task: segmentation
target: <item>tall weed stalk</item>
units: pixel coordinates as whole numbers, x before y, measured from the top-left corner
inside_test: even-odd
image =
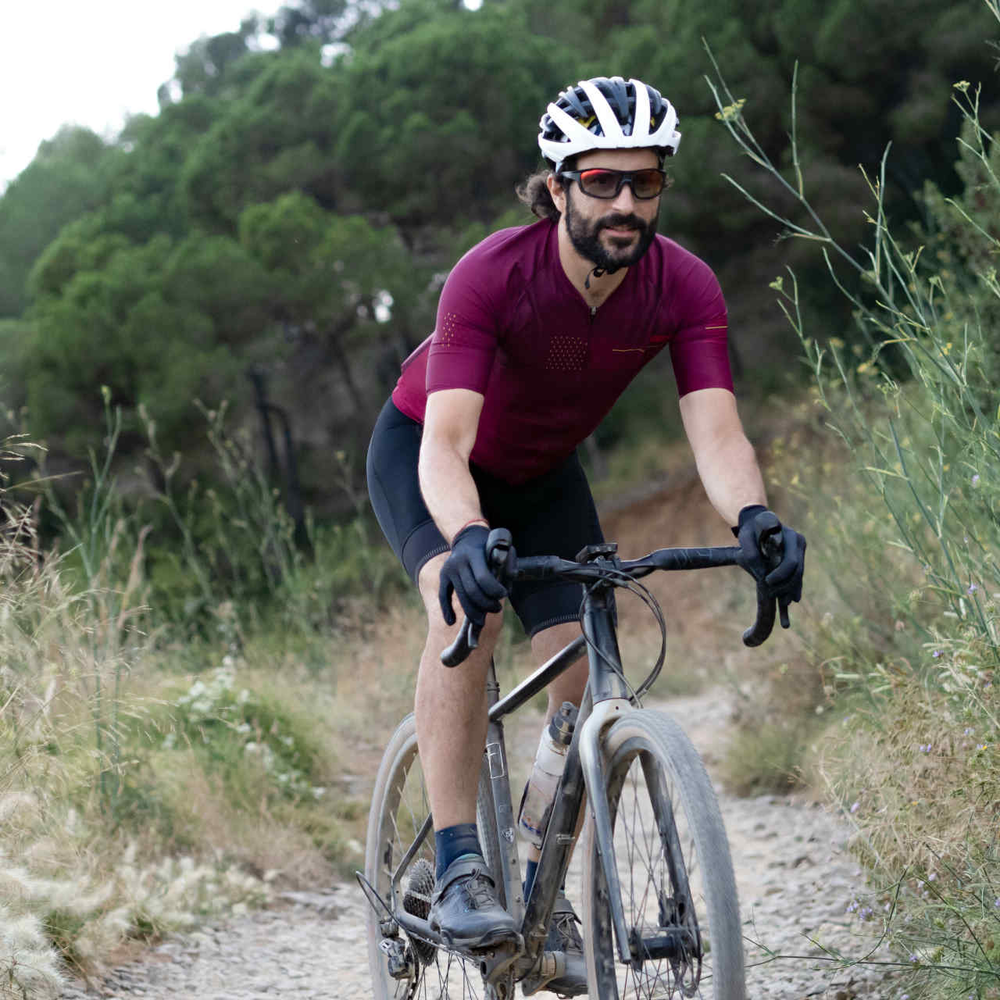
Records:
[[[726,178],[790,237],[816,244],[830,279],[851,304],[856,336],[832,336],[805,329],[800,285],[791,269],[772,283],[781,308],[800,339],[829,428],[845,442],[868,489],[840,508],[816,496],[829,528],[816,545],[836,543],[866,563],[865,578],[882,582],[894,611],[898,636],[886,638],[871,619],[872,597],[857,580],[837,582],[858,631],[870,635],[841,649],[834,678],[842,693],[864,693],[862,705],[832,742],[823,767],[832,789],[858,828],[857,851],[870,867],[881,905],[851,910],[882,915],[904,966],[912,971],[912,996],[1000,997],[1000,886],[996,871],[1000,809],[1000,709],[995,681],[1000,678],[1000,406],[1000,356],[995,339],[1000,293],[995,261],[1000,248],[1000,143],[979,122],[979,89],[966,81],[956,82],[952,97],[962,113],[957,169],[965,191],[949,199],[928,183],[921,195],[925,216],[920,226],[899,227],[888,216],[886,178],[889,148],[874,174],[864,173],[872,201],[865,213],[872,239],[859,254],[840,245],[811,205],[807,191],[808,168],[797,138],[794,76],[788,169],[781,170],[755,138],[744,112],[746,103],[729,92],[713,59],[719,81],[709,80],[722,124],[780,197],[768,201],[731,176]],[[840,557],[830,559],[831,574],[849,563]],[[792,201],[794,213],[775,207]],[[1000,17],[996,0],[986,3]]]

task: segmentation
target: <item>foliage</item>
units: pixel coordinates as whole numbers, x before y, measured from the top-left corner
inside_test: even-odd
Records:
[[[122,459],[142,453],[140,405],[156,420],[165,449],[188,451],[198,419],[192,400],[230,401],[238,424],[255,420],[247,373],[260,371],[302,457],[303,491],[326,512],[339,506],[323,457],[341,449],[359,471],[367,433],[403,359],[430,330],[439,282],[469,234],[525,220],[511,199],[514,185],[539,163],[533,127],[546,103],[564,85],[587,74],[619,72],[656,82],[679,108],[685,138],[662,228],[705,257],[720,272],[731,306],[736,361],[751,361],[782,338],[775,311],[759,300],[758,276],[794,251],[805,318],[839,309],[817,277],[813,246],[774,246],[775,227],[718,179],[739,167],[739,150],[712,137],[713,115],[701,81],[703,36],[724,56],[728,76],[755,114],[763,148],[778,154],[784,135],[780,100],[800,56],[799,167],[835,237],[850,246],[864,226],[854,207],[864,194],[853,165],[875,163],[885,121],[896,146],[884,178],[893,204],[916,213],[911,193],[927,178],[948,196],[957,188],[952,141],[955,113],[940,95],[956,74],[986,73],[984,11],[968,1],[950,6],[923,0],[806,5],[771,0],[749,14],[730,0],[665,5],[651,0],[485,2],[477,12],[440,0],[371,6],[339,0],[313,0],[284,6],[271,17],[249,16],[237,31],[200,39],[178,57],[175,78],[162,89],[160,115],[135,117],[110,145],[81,129],[60,133],[0,198],[0,314],[19,319],[16,336],[0,338],[9,384],[3,387],[4,409],[26,407],[28,425],[58,462],[80,463],[101,432],[94,385],[107,384],[123,410]],[[620,409],[610,439],[642,432],[643,403]],[[983,115],[994,115],[995,98],[983,93]],[[747,389],[770,376],[740,376]],[[322,417],[305,401],[324,400]],[[757,195],[777,193],[766,179]]]
[[[194,644],[146,602],[154,592],[145,572],[147,527],[123,511],[109,461],[121,424],[108,406],[108,452],[94,457],[91,485],[81,493],[77,510],[64,510],[66,551],[41,553],[33,511],[20,508],[0,483],[0,973],[4,995],[45,997],[58,992],[65,966],[92,973],[133,939],[147,941],[173,929],[271,900],[275,884],[301,885],[326,876],[355,852],[360,808],[335,768],[329,720],[347,714],[323,703],[338,671],[330,668],[328,627],[324,629],[322,661],[304,676],[297,664],[287,665],[279,680],[274,660],[255,653],[256,635],[248,626],[240,635],[252,649],[217,653],[232,646],[233,632]],[[291,614],[281,622],[284,650],[297,650],[318,624]],[[37,450],[23,439],[10,440],[0,451],[12,469]],[[299,577],[299,608],[325,599]],[[177,669],[193,665],[202,674],[178,684]],[[330,671],[333,677],[319,685],[315,673]]]
[[[850,710],[840,734],[829,736],[822,771],[859,830],[858,853],[871,870],[875,900],[858,912],[883,915],[887,933],[912,973],[913,991],[929,997],[983,996],[1000,986],[1000,964],[993,943],[997,927],[995,807],[1000,795],[995,749],[1000,733],[993,688],[1000,650],[996,621],[1000,538],[997,504],[1000,412],[995,409],[996,357],[992,322],[1000,292],[991,258],[1000,247],[996,224],[997,138],[982,125],[980,90],[963,80],[955,84],[954,101],[963,118],[957,171],[966,186],[955,198],[929,183],[923,189],[926,223],[901,236],[887,209],[889,150],[876,176],[866,176],[874,207],[866,214],[873,236],[862,256],[852,255],[832,236],[808,200],[801,176],[793,110],[790,181],[784,177],[755,138],[740,104],[724,85],[717,93],[719,116],[739,145],[803,210],[798,223],[758,197],[750,199],[798,237],[820,244],[831,277],[850,302],[866,349],[847,350],[841,340],[810,335],[803,324],[794,272],[772,283],[784,311],[802,341],[829,424],[855,456],[868,501],[826,513],[841,554],[860,556],[864,576],[840,587],[854,620],[855,639],[839,647],[827,691]],[[857,293],[842,278],[845,265],[861,278]],[[882,629],[879,610],[895,619],[894,629]]]

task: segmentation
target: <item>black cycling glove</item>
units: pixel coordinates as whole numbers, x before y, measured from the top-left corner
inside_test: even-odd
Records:
[[[782,525],[774,514],[761,505],[751,505],[740,510],[738,526],[732,529],[739,541],[742,555],[741,564],[762,585],[770,596],[778,599],[782,608],[801,600],[806,540],[802,535],[792,529]],[[781,559],[768,556],[771,548],[776,546],[779,536],[782,543]]]
[[[508,592],[492,573],[487,562],[485,550],[489,529],[482,525],[474,524],[463,528],[452,541],[451,552],[444,564],[440,573],[439,600],[445,623],[452,626],[456,620],[451,598],[454,591],[465,614],[478,630],[485,624],[486,613],[501,611],[500,599]]]

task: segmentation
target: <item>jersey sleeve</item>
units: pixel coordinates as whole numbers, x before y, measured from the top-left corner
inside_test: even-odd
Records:
[[[728,321],[726,304],[719,284],[712,270],[699,259],[684,278],[680,292],[676,296],[679,307],[675,317],[677,329],[669,344],[672,363],[677,383],[679,396],[704,388],[723,388],[732,392],[734,388],[728,355]]]
[[[455,266],[446,280],[439,299],[435,330],[429,347],[425,387],[427,393],[454,388],[464,388],[485,394],[498,343],[497,312],[490,294],[488,269],[481,264],[475,249],[464,256]]]

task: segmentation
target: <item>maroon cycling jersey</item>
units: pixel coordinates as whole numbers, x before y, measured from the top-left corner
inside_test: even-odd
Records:
[[[591,308],[568,279],[559,260],[556,223],[543,221],[494,233],[465,254],[451,272],[440,295],[435,332],[405,361],[392,400],[402,412],[422,423],[428,393],[461,387],[483,394],[484,403],[471,460],[506,483],[519,484],[542,474],[563,461],[596,427],[638,371],[668,345],[680,396],[702,388],[734,389],[728,361],[726,306],[718,282],[707,264],[669,239],[658,235],[638,263],[629,267],[624,280],[599,307]]]

